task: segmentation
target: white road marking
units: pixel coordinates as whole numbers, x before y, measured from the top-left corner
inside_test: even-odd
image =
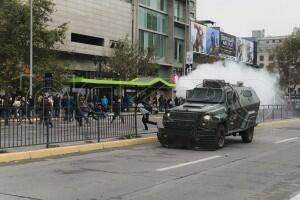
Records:
[[[207,161],[212,160],[217,158],[221,158],[223,156],[216,155],[218,156],[214,156],[198,160],[190,162],[188,162],[172,166],[158,169],[155,171],[161,172],[177,168],[183,167],[189,165],[196,164],[198,163]]]
[[[299,137],[293,137],[295,138],[292,138],[281,140],[274,143],[278,144],[291,141],[299,139]]]
[[[297,195],[290,199],[291,200],[300,200],[300,194]]]

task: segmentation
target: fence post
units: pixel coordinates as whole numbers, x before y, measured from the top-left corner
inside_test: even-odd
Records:
[[[100,117],[98,117],[97,122],[97,135],[98,143],[100,143]]]
[[[272,107],[272,120],[276,119],[275,118],[274,113],[274,109],[275,109],[273,105]]]
[[[134,113],[135,127],[135,132],[136,138],[138,136],[137,125],[137,106],[135,106]]]
[[[262,122],[266,121],[265,120],[265,116],[263,115],[265,115],[264,110],[264,105],[263,107],[263,111]]]
[[[283,118],[283,105],[279,106],[281,107],[281,121]]]
[[[47,120],[46,125],[46,148],[49,148],[49,123]]]

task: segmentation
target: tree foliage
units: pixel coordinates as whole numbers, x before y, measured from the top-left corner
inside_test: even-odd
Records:
[[[29,66],[30,54],[30,9],[28,1],[14,0],[0,0],[0,70],[0,89],[8,91],[15,91],[19,82],[20,75],[24,70],[23,66]],[[55,61],[56,53],[56,44],[63,43],[67,26],[65,23],[52,29],[49,25],[52,20],[51,16],[54,11],[54,3],[50,0],[33,0],[33,77],[34,83],[41,81],[45,72],[53,73],[56,78],[59,79],[65,70],[65,66],[60,65]],[[28,88],[28,73],[24,83]]]
[[[108,65],[112,71],[115,75],[114,78],[121,80],[130,80],[135,78],[139,76],[150,76],[155,74],[156,66],[155,62],[154,52],[150,49],[146,51],[140,50],[138,46],[133,44],[126,38],[119,41],[115,48],[113,49],[113,53],[112,57],[108,60]]]
[[[297,84],[300,84],[300,32],[297,33],[292,35],[285,39],[282,44],[275,49],[274,53],[276,60],[275,58],[275,63],[269,66],[268,65],[268,70],[273,72],[275,71],[280,73],[280,78],[281,76],[280,82],[282,87],[288,87],[289,83],[292,84],[289,86],[295,88]]]

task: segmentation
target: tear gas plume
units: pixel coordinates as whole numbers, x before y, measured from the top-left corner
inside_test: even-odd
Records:
[[[186,90],[189,90],[202,83],[203,79],[219,79],[224,80],[232,84],[236,84],[238,82],[243,82],[245,86],[250,86],[255,90],[261,101],[261,105],[276,104],[281,104],[284,102],[280,96],[281,92],[278,85],[279,78],[279,74],[270,74],[267,70],[263,69],[258,69],[252,68],[243,64],[233,62],[229,61],[224,62],[217,62],[213,64],[207,64],[199,65],[192,73],[185,77],[181,77],[177,83],[176,88],[176,96],[186,98]]]

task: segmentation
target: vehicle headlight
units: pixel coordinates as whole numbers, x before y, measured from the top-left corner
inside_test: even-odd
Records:
[[[167,112],[166,115],[167,118],[170,118],[170,114],[171,116],[170,112]]]
[[[206,115],[202,118],[206,121],[207,121],[211,120],[211,116],[210,115]]]

